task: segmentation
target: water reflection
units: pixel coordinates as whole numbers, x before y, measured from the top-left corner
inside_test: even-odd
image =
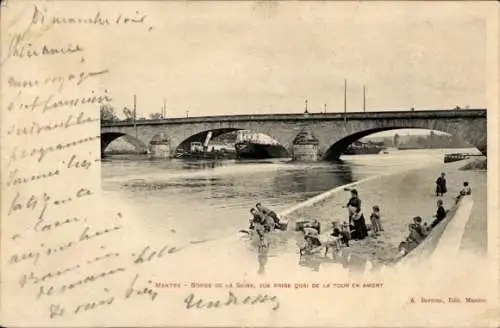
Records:
[[[375,155],[345,156],[345,160],[336,162],[295,163],[285,159],[255,160],[172,160],[150,159],[145,156],[110,156],[102,159],[102,185],[105,193],[113,193],[125,203],[131,204],[151,229],[161,234],[167,234],[174,228],[178,237],[189,241],[210,238],[217,238],[233,234],[247,225],[250,209],[259,201],[276,211],[281,211],[328,190],[355,181],[392,170],[405,169],[426,165],[433,161],[442,163],[442,155],[438,152],[416,152],[406,151],[401,154],[379,156]],[[270,256],[269,249],[256,253],[259,272],[263,274]],[[303,258],[301,264],[315,270],[333,261],[325,261]],[[277,245],[273,242],[270,251],[274,254]],[[352,266],[363,268],[363,264],[355,265],[355,259]],[[345,260],[336,259],[338,264]]]
[[[366,268],[368,262],[366,258],[357,254],[350,253],[352,254],[344,255],[344,256],[346,260],[343,264],[344,266],[345,267],[349,270],[348,275],[349,278],[362,278],[365,272]]]
[[[320,267],[322,261],[320,260],[318,256],[308,255],[301,255],[299,259],[299,265],[305,267],[312,269],[312,271],[319,271]]]
[[[298,166],[297,170],[285,172],[274,176],[274,188],[276,193],[284,193],[297,192],[306,194],[318,190],[318,186],[322,186],[326,185],[333,186],[340,186],[354,181],[351,168],[349,165],[343,162],[334,162],[332,163],[326,163],[307,166],[307,165]]]
[[[348,270],[348,278],[363,278],[368,262],[367,258],[348,252],[350,251],[343,251],[338,253],[337,253],[331,258],[318,254],[305,255],[301,255],[298,262],[299,266],[305,267],[310,269],[316,272],[320,271],[321,266],[338,265],[347,270]]]
[[[257,256],[257,260],[258,268],[257,273],[261,275],[265,274],[266,270],[266,266],[270,257],[275,256],[279,254],[287,252],[289,245],[289,240],[290,236],[285,233],[281,232],[276,232],[269,234],[265,234],[262,240],[258,237],[258,235],[251,232],[245,237],[242,240],[249,242],[252,250],[256,250]],[[273,255],[270,255],[270,250],[272,250]],[[239,231],[243,233],[243,230]]]
[[[258,274],[264,274],[265,272],[265,267],[268,261],[269,245],[259,245],[257,252],[258,256]]]
[[[217,167],[221,167],[229,164],[228,161],[214,160],[179,160],[177,159],[172,161],[180,163],[180,168],[184,170],[196,170],[209,169],[213,169]]]

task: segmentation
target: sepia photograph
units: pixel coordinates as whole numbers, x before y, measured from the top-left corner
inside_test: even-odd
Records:
[[[173,326],[338,327],[421,326],[493,327],[498,325],[498,112],[498,4],[494,2],[214,1],[10,1],[2,5],[2,175],[2,284],[1,321],[5,326]]]
[[[268,267],[294,266],[290,263],[266,259],[269,251],[277,258],[287,253],[298,254],[295,271],[310,265],[313,271],[341,265],[347,269],[356,258],[374,268],[389,266],[425,249],[434,249],[451,218],[466,200],[474,202],[473,208],[464,211],[463,241],[459,244],[480,254],[485,254],[487,235],[486,194],[487,116],[484,22],[468,20],[460,31],[444,22],[415,19],[409,25],[406,15],[383,25],[372,18],[366,23],[364,5],[349,6],[354,17],[338,22],[339,3],[312,5],[299,12],[303,20],[279,24],[281,6],[271,3],[257,6],[226,4],[193,6],[193,10],[184,10],[185,24],[165,22],[166,34],[177,26],[182,32],[170,36],[168,42],[176,46],[163,56],[151,49],[149,65],[125,69],[135,76],[140,70],[145,77],[114,92],[114,101],[101,105],[101,146],[103,189],[147,214],[147,223],[166,236],[189,242],[200,242],[239,234],[234,243],[251,245],[249,253],[256,253],[256,266],[262,275]],[[200,6],[221,15],[221,20],[202,18]],[[236,7],[244,20],[229,17],[219,9]],[[224,248],[238,247],[227,243],[212,256],[225,256]],[[202,39],[194,26],[199,24],[206,28]],[[150,83],[152,88],[133,89],[136,84]],[[395,174],[368,182],[363,181],[388,173]],[[286,11],[297,7],[285,4]],[[231,254],[227,260],[236,261]]]

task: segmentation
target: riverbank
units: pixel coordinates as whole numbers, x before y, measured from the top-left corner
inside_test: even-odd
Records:
[[[351,265],[362,267],[366,262],[352,260],[356,255],[384,263],[389,261],[393,250],[406,235],[407,223],[417,214],[429,221],[435,210],[434,180],[443,171],[447,173],[449,192],[444,198],[445,207],[450,207],[464,180],[468,180],[472,188],[474,204],[473,215],[468,222],[462,244],[464,248],[482,253],[486,251],[486,171],[459,171],[467,161],[434,165],[421,169],[372,178],[354,183],[360,194],[366,213],[375,203],[381,207],[385,232],[380,239],[368,239],[348,249],[353,255],[348,263],[325,259],[318,255],[319,261],[305,265],[300,260],[294,237],[300,238],[300,233],[279,234],[283,239],[273,244],[266,257],[258,254],[256,248],[238,234],[211,240],[194,242],[159,228],[155,221],[149,220],[130,203],[119,199],[106,199],[109,203],[117,205],[123,215],[122,223],[127,232],[126,243],[119,234],[109,236],[109,243],[119,246],[122,254],[137,254],[147,245],[148,256],[158,250],[162,255],[132,266],[127,279],[114,279],[113,289],[125,289],[136,273],[139,277],[137,288],[144,286],[167,286],[174,285],[179,287],[155,287],[154,291],[158,293],[158,301],[149,303],[148,322],[158,325],[169,317],[172,325],[194,325],[197,319],[196,315],[178,315],[185,312],[185,298],[192,294],[205,300],[225,300],[229,291],[240,297],[268,294],[280,298],[281,311],[262,311],[265,304],[252,307],[235,306],[231,311],[230,325],[240,326],[250,322],[258,326],[280,325],[300,327],[313,323],[318,326],[331,326],[332,322],[342,326],[429,326],[427,312],[440,310],[440,323],[446,326],[477,326],[478,317],[489,304],[476,304],[472,306],[465,302],[430,309],[427,303],[418,301],[423,297],[441,300],[446,304],[449,297],[463,298],[470,297],[493,300],[487,265],[477,256],[469,256],[458,260],[443,255],[438,264],[431,267],[388,268],[382,273],[376,270],[360,276]],[[347,202],[349,195],[341,186],[334,192],[326,192],[329,197],[317,202],[322,197],[315,197],[304,203],[289,207],[287,217],[293,219],[307,217],[319,219],[326,229],[332,219],[345,220],[345,210],[340,207]],[[117,324],[135,325],[139,320],[125,322],[120,313],[126,309],[117,301],[115,315],[107,319]],[[203,312],[205,322],[213,325],[220,322],[220,310]],[[117,259],[122,266],[130,257],[124,256]],[[413,295],[417,300],[416,304],[408,306]],[[322,311],[307,311],[307,309],[327,309]],[[322,288],[310,288],[316,283]],[[306,311],[295,311],[303,306]]]
[[[460,168],[462,170],[487,170],[487,162],[486,158],[479,158],[481,159],[472,160],[467,163],[467,164]]]
[[[486,171],[482,170],[462,170],[463,167],[472,168],[471,161],[461,161],[453,163],[433,165],[425,168],[400,172],[371,179],[352,184],[350,187],[358,190],[362,203],[362,207],[367,223],[370,223],[370,215],[372,206],[377,205],[381,208],[382,224],[385,231],[377,238],[371,236],[361,241],[354,241],[351,247],[343,249],[344,254],[363,260],[370,260],[374,265],[392,263],[398,254],[398,245],[408,234],[408,225],[414,216],[421,216],[426,223],[430,224],[436,211],[435,181],[441,172],[446,172],[448,191],[443,198],[445,209],[451,208],[454,203],[454,198],[459,192],[464,181],[468,181],[473,191],[474,206],[462,240],[461,247],[474,253],[484,255],[487,247],[487,226],[486,203],[487,182]],[[306,219],[316,219],[320,221],[322,228],[322,234],[328,233],[331,228],[331,222],[335,220],[342,222],[347,220],[346,209],[341,207],[347,203],[350,193],[341,189],[313,205],[300,208],[286,215],[292,224],[295,220]]]

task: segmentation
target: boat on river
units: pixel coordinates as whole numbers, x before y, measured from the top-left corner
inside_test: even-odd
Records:
[[[469,158],[474,155],[463,153],[454,153],[450,154],[445,154],[444,159],[444,163],[456,162],[457,161],[464,160]]]
[[[287,157],[288,153],[281,145],[263,144],[256,143],[252,142],[242,142],[235,144],[236,153],[238,158],[249,159],[259,159],[276,158],[280,158]]]
[[[258,134],[248,131],[240,131],[237,137],[234,147],[238,158],[266,159],[267,158],[278,158],[287,157],[288,153],[285,148],[273,139],[264,135]]]
[[[189,150],[178,149],[175,155],[175,158],[182,159],[236,159],[236,153],[228,149],[223,148],[215,149],[215,147],[210,148],[206,146],[200,142],[191,142]]]
[[[383,142],[377,143],[379,142],[362,142],[358,140],[353,143],[345,150],[343,154],[348,155],[374,154],[378,154],[382,151],[386,149]]]

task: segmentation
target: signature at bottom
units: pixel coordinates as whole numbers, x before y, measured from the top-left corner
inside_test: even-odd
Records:
[[[187,309],[208,309],[219,308],[228,306],[251,305],[256,305],[264,303],[269,303],[273,305],[272,310],[276,310],[279,309],[280,305],[279,299],[275,296],[271,296],[266,294],[259,294],[255,296],[247,296],[239,297],[235,295],[232,291],[229,291],[227,297],[223,299],[210,300],[206,301],[201,298],[197,297],[192,293],[187,296],[184,300],[185,305]]]

